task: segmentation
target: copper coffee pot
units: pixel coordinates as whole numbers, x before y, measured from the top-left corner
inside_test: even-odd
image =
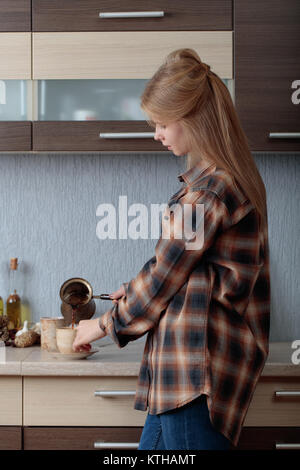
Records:
[[[96,309],[96,305],[93,299],[114,300],[109,298],[109,294],[93,295],[93,289],[89,282],[81,278],[71,278],[63,283],[60,289],[60,297],[62,301],[61,308],[61,312],[65,320],[66,325],[72,323],[72,312],[74,315],[74,322],[77,323],[81,320],[90,319],[94,314]]]

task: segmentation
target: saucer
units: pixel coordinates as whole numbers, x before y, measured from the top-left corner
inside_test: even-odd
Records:
[[[62,360],[73,360],[84,359],[90,356],[95,353],[99,352],[99,348],[94,348],[89,351],[83,351],[68,353],[52,352],[48,352],[48,353],[53,359]]]

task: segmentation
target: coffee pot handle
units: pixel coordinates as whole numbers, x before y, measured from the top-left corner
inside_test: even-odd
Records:
[[[112,300],[114,300],[109,297],[111,295],[109,294],[102,294],[98,295],[94,295],[93,298],[94,299]]]

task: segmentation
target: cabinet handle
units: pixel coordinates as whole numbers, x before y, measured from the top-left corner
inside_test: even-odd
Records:
[[[132,443],[128,442],[124,443],[120,442],[121,443],[111,442],[94,442],[94,448],[97,449],[137,449],[139,445],[139,443]]]
[[[100,133],[99,136],[100,138],[111,139],[119,139],[144,138],[142,139],[150,138],[154,138],[155,133],[151,132],[130,133],[128,133],[130,132],[126,133]]]
[[[97,397],[105,397],[130,396],[134,396],[136,393],[136,391],[126,391],[116,390],[100,391],[96,390],[94,393],[94,396]]]
[[[142,12],[111,12],[99,13],[99,17],[104,19],[117,18],[152,18],[163,17],[164,15],[164,11],[144,11],[146,12],[140,11]]]
[[[275,133],[269,133],[269,138],[282,138],[286,139],[295,138],[300,138],[300,132],[281,132],[283,133],[277,132],[273,132]]]
[[[276,449],[300,449],[300,443],[276,443]]]
[[[300,391],[275,391],[275,396],[278,397],[300,397]]]

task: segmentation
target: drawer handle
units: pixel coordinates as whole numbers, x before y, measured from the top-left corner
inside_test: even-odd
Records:
[[[300,397],[300,391],[275,391],[275,396],[278,397]]]
[[[107,19],[114,18],[152,18],[163,17],[164,15],[164,11],[148,11],[142,12],[111,12],[99,13],[99,18]]]
[[[100,133],[99,136],[100,138],[109,139],[123,139],[142,138],[144,139],[149,138],[154,138],[155,133],[151,132],[130,133],[128,133],[130,132],[126,133]]]
[[[132,443],[128,442],[124,443],[108,442],[94,442],[94,448],[97,449],[137,449],[139,445],[139,443]]]
[[[276,449],[300,449],[300,443],[276,443]]]
[[[287,139],[300,138],[300,132],[285,132],[279,133],[281,132],[277,132],[273,133],[269,133],[269,137],[270,139],[275,138],[282,138]]]
[[[97,397],[105,397],[130,396],[134,396],[136,393],[136,391],[124,391],[116,390],[100,391],[96,390],[94,393],[94,396]]]

